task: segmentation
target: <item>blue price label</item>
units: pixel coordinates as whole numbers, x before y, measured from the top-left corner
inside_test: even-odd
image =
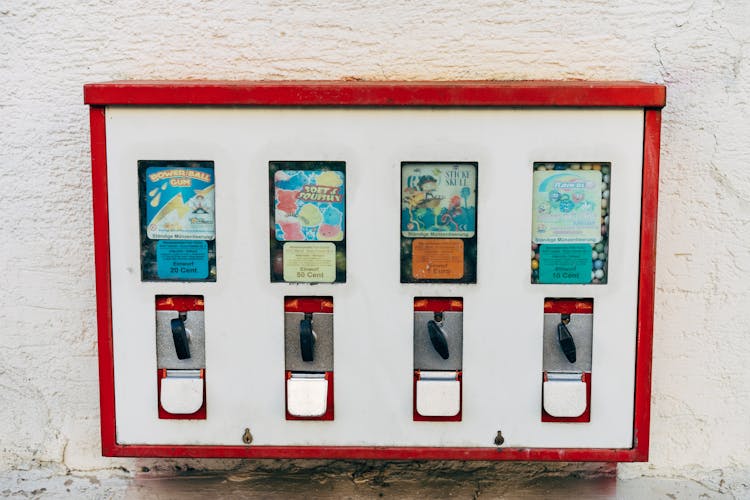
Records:
[[[592,262],[591,258],[592,246],[587,244],[545,244],[539,246],[539,282],[551,284],[587,284],[591,282],[591,270]]]
[[[204,279],[208,277],[208,246],[206,241],[189,240],[185,241],[175,240],[159,240],[156,245],[157,275],[162,279],[183,279],[187,280]]]

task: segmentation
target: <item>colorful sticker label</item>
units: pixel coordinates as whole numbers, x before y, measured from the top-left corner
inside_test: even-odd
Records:
[[[212,168],[172,166],[146,168],[146,196],[147,236],[151,239],[214,240],[215,236],[214,203],[214,173]]]
[[[345,181],[344,173],[340,171],[302,170],[278,170],[274,175],[275,234],[278,241],[340,241],[344,239],[345,217]]]
[[[416,238],[470,238],[474,236],[476,229],[476,164],[402,164],[402,190],[401,229],[403,237]]]
[[[594,244],[601,240],[601,213],[602,175],[600,171],[534,171],[533,176],[534,187],[533,194],[533,209],[532,222],[533,228],[532,241],[537,244],[558,243],[585,243]]]
[[[208,245],[206,241],[199,241],[159,240],[156,245],[157,274],[160,279],[206,279],[209,273],[208,256]]]
[[[284,281],[291,282],[326,282],[331,283],[335,281],[336,273],[336,249],[334,243],[291,243],[283,244],[283,269]]]
[[[539,282],[551,284],[586,284],[591,282],[591,246],[587,244],[560,244],[558,245],[543,245],[539,247],[540,260],[539,265]]]

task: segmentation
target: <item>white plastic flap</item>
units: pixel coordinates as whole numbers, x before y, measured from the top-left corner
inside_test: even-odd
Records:
[[[580,375],[577,380],[548,380],[543,383],[543,400],[544,410],[553,417],[576,417],[580,416],[585,412],[587,404],[586,397],[586,384],[580,379]]]
[[[187,378],[183,377],[166,377],[161,380],[160,397],[160,401],[164,410],[172,414],[192,414],[199,410],[203,404],[203,379],[196,377]]]
[[[327,409],[327,404],[328,382],[325,378],[297,378],[293,376],[287,380],[287,410],[291,415],[301,417],[319,417],[325,414]]]
[[[459,413],[461,404],[460,397],[460,382],[457,380],[439,380],[430,379],[426,380],[418,380],[416,384],[416,408],[419,415],[430,417],[445,417],[454,416]]]

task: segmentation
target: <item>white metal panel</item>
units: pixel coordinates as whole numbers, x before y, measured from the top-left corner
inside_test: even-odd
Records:
[[[240,444],[246,426],[254,435],[253,445],[494,446],[493,439],[500,428],[509,447],[631,447],[632,436],[643,121],[643,110],[418,109],[168,108],[108,107],[107,136],[117,438],[120,444]],[[610,161],[612,166],[609,275],[607,285],[531,285],[528,260],[531,225],[532,165],[536,161]],[[347,284],[295,285],[269,282],[268,162],[272,160],[342,160],[347,162]],[[402,161],[478,161],[478,284],[399,284],[400,165]],[[218,282],[214,283],[144,283],[140,281],[137,161],[147,159],[215,161]],[[593,377],[590,424],[541,423],[543,298],[547,297],[594,297]],[[413,300],[414,296],[447,296],[464,298],[463,422],[412,422]],[[335,339],[335,420],[331,422],[284,420],[284,295],[333,295]],[[207,421],[159,420],[157,414],[154,296],[158,294],[203,294],[205,298]]]

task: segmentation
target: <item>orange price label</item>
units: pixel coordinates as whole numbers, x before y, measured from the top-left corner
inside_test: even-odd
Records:
[[[462,239],[414,239],[412,246],[412,271],[414,279],[461,279],[464,274],[464,244]]]

